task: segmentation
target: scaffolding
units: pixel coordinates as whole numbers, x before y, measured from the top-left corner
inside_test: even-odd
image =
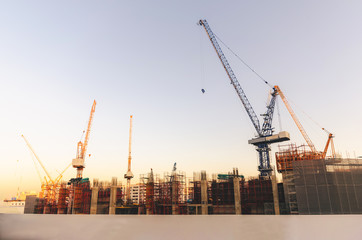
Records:
[[[206,172],[203,172],[199,173],[193,173],[193,178],[188,180],[187,195],[187,214],[192,215],[204,214],[203,213],[202,206],[204,205],[205,206],[205,210],[208,214],[212,214],[212,209],[211,205],[212,203],[212,199],[211,182],[206,174]],[[206,181],[205,182],[204,185],[206,189],[204,198],[206,199],[204,202],[202,194],[203,191],[202,186],[202,180]]]
[[[175,214],[187,214],[186,199],[186,178],[184,172],[179,171],[171,174],[165,173],[163,178],[160,178],[159,175],[154,175],[153,172],[148,174],[144,174],[140,176],[140,188],[147,190],[140,194],[140,214],[150,214],[148,215],[156,214],[168,215]]]
[[[192,179],[188,179],[187,186],[185,172],[164,173],[162,177],[151,172],[140,176],[139,191],[139,204],[125,205],[122,188],[115,179],[111,182],[97,182],[91,190],[89,179],[71,179],[68,184],[62,183],[56,191],[57,200],[53,203],[47,202],[45,198],[30,199],[28,208],[34,213],[43,214],[91,214],[119,214],[157,214],[162,215],[185,214],[274,214],[275,211],[272,180],[264,178],[251,178],[247,180],[235,169],[227,174],[213,174],[211,178],[207,176],[205,171],[194,174]],[[277,185],[277,193],[279,197],[280,214],[362,214],[362,159],[338,159],[334,158],[322,159],[313,159],[309,157],[305,160],[299,156],[281,171],[284,182]],[[305,150],[298,152],[300,156]],[[93,195],[96,199],[91,202]]]
[[[313,161],[297,161],[293,162],[293,174],[295,185],[299,214],[362,214],[362,159],[317,159]]]
[[[97,214],[107,214],[109,213],[110,199],[110,188],[109,184],[106,184],[103,182],[100,183],[100,188],[98,192],[97,210]]]
[[[293,171],[284,171],[282,173],[284,196],[286,206],[286,211],[291,214],[297,214],[299,213],[298,209],[297,194],[295,184],[295,180]]]
[[[243,176],[238,174],[238,169],[234,167],[233,171],[226,174],[212,174],[212,181],[207,177],[206,172],[196,173],[193,174],[193,179],[189,180],[188,197],[187,203],[188,207],[188,214],[242,214],[243,210],[242,209],[246,202],[245,197],[247,197],[245,187],[245,180]]]
[[[295,162],[303,162],[307,161],[309,162],[314,160],[321,159],[322,155],[320,152],[313,152],[307,149],[308,146],[304,145],[298,146],[295,144],[285,145],[279,146],[279,151],[275,153],[276,159],[277,168],[278,172],[282,174],[284,195],[286,212],[293,214],[299,214],[297,198],[297,194],[295,184],[295,180],[293,171],[293,167]]]
[[[159,179],[158,175],[154,175],[152,170],[151,168],[151,172],[147,174],[141,174],[140,177],[140,189],[145,189],[145,191],[140,192],[139,209],[140,207],[139,213],[142,214],[152,215],[157,213],[156,212],[155,199],[157,199],[159,194],[158,187],[158,179]],[[157,179],[156,181],[154,180]]]
[[[58,212],[56,213],[61,214],[66,214],[67,212],[67,205],[69,190],[67,188],[65,183],[61,183],[61,185],[59,189],[57,204]]]
[[[193,178],[188,180],[188,198],[187,202],[191,204],[201,204],[201,173],[195,173],[194,171],[193,176]],[[207,188],[209,202],[207,203],[211,203],[211,184],[209,180],[208,182],[208,190]]]
[[[275,153],[276,157],[277,168],[278,172],[292,171],[293,169],[293,162],[298,161],[303,161],[310,160],[321,159],[322,155],[320,152],[314,152],[306,150],[307,146],[305,145],[298,146],[295,144],[288,144],[290,145],[285,145],[279,146],[279,151]]]
[[[274,214],[274,204],[273,197],[272,182],[270,179],[258,178],[250,178],[244,186],[241,186],[242,204],[243,214]]]
[[[89,178],[85,178],[73,183],[74,194],[73,209],[73,213],[76,214],[89,214],[90,212],[91,192]]]
[[[39,198],[37,202],[36,201],[36,205],[34,211],[35,214],[43,214],[44,212],[45,202],[45,198]]]
[[[235,214],[234,188],[233,179],[231,178],[229,179],[213,179],[211,183],[211,187],[212,211],[213,214]]]

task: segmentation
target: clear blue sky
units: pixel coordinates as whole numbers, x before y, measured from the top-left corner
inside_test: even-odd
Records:
[[[335,134],[336,149],[345,156],[362,156],[361,140],[362,64],[362,2],[358,1],[163,1],[3,1],[0,5],[0,104],[2,115],[0,129],[0,156],[1,162],[0,179],[1,199],[15,194],[21,180],[21,190],[39,190],[40,183],[29,152],[20,135],[24,133],[53,177],[75,158],[77,142],[86,126],[93,98],[98,100],[88,150],[92,155],[86,162],[85,177],[109,180],[116,175],[120,181],[127,168],[129,115],[134,114],[133,155],[132,169],[135,176],[148,172],[151,167],[159,174],[171,170],[174,162],[191,177],[193,172],[205,170],[209,173],[226,172],[237,166],[245,176],[257,175],[257,157],[253,146],[247,144],[247,140],[254,136],[255,132],[203,29],[196,24],[201,17],[207,19],[213,31],[253,68],[271,83],[279,85],[293,105],[295,111],[316,147],[322,151],[328,137],[314,121]],[[227,57],[256,112],[263,113],[269,89],[224,48]],[[280,100],[279,102],[282,130],[290,131],[293,143],[301,144],[305,142]],[[69,169],[63,179],[75,177],[75,169]],[[279,122],[276,111],[274,125],[279,131]],[[207,91],[201,94],[201,88]]]

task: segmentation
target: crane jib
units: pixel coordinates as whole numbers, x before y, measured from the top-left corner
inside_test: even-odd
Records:
[[[258,134],[260,136],[262,136],[262,132],[260,128],[260,125],[259,120],[248,99],[237,79],[226,58],[213,33],[206,20],[200,20],[199,23],[200,25],[204,26],[205,29],[214,48],[227,73],[227,74],[241,101]]]

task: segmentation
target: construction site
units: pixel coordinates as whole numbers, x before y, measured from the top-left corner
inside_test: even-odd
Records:
[[[190,177],[174,163],[172,171],[161,174],[151,170],[144,171],[135,182],[132,170],[132,127],[133,115],[130,116],[127,172],[122,176],[123,182],[117,177],[110,178],[109,182],[83,177],[87,155],[87,150],[93,120],[96,109],[96,100],[92,105],[85,134],[76,146],[76,156],[56,178],[52,178],[28,140],[22,136],[27,146],[35,158],[34,165],[39,164],[44,174],[36,167],[41,183],[41,191],[38,196],[27,196],[24,210],[25,214],[104,214],[155,215],[231,215],[256,214],[279,215],[298,214],[302,215],[335,214],[362,214],[362,158],[343,158],[336,152],[333,140],[334,135],[323,128],[321,132],[327,133],[326,143],[323,150],[318,150],[308,135],[279,86],[270,84],[262,79],[271,89],[267,106],[260,121],[223,52],[216,37],[206,20],[201,20],[197,23],[204,29],[221,63],[227,74],[225,78],[231,82],[253,126],[257,136],[247,142],[255,147],[258,158],[258,167],[259,175],[254,177],[244,177],[242,169],[233,168],[227,173],[209,173],[205,171],[194,172]],[[286,130],[274,134],[273,119],[276,100],[279,96],[306,143],[300,146],[289,142],[290,134]],[[76,172],[75,177],[66,181],[62,175],[72,166]],[[279,144],[275,156],[276,166],[271,165],[271,145]],[[277,180],[277,171],[281,178]]]

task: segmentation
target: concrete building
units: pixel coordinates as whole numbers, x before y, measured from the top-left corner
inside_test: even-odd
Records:
[[[141,184],[136,184],[132,186],[131,187],[131,199],[133,204],[137,204],[138,205],[140,203],[141,199],[144,195],[145,194],[145,190],[146,190],[144,186],[139,185]]]
[[[293,174],[299,214],[362,214],[362,159],[317,159],[319,160],[293,162]]]

